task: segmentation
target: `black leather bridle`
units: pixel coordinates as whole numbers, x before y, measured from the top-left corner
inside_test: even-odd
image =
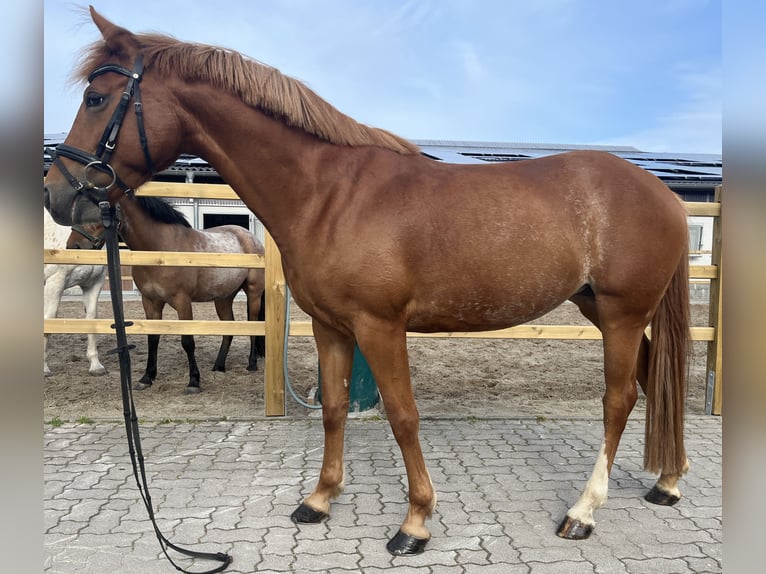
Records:
[[[141,101],[140,86],[144,68],[143,57],[140,53],[136,59],[132,70],[116,64],[105,64],[95,69],[88,77],[88,83],[92,83],[95,78],[106,73],[116,73],[126,76],[128,80],[119,102],[105,128],[94,154],[63,143],[49,152],[53,159],[53,163],[61,172],[78,195],[73,203],[73,212],[79,197],[85,197],[97,205],[107,200],[107,193],[113,186],[118,185],[128,194],[134,192],[119,177],[109,162],[116,146],[118,136],[128,110],[129,102],[133,100],[139,135],[140,144],[151,175],[155,174],[155,167],[150,154],[144,125],[143,106]],[[61,156],[85,165],[84,181],[80,181],[69,171],[61,160]],[[93,182],[89,176],[91,169],[108,175],[110,179],[108,184],[100,186]]]
[[[173,544],[160,531],[156,522],[151,497],[149,493],[138,425],[138,419],[132,394],[130,352],[134,345],[128,344],[126,330],[133,323],[124,321],[118,234],[118,212],[107,199],[108,191],[115,185],[120,186],[126,194],[131,195],[135,192],[121,181],[109,162],[116,146],[117,138],[131,99],[135,98],[134,105],[141,145],[149,169],[152,174],[156,171],[150,156],[145,133],[139,86],[143,71],[143,56],[138,54],[132,71],[115,64],[105,64],[93,71],[88,78],[89,84],[96,77],[104,73],[115,72],[128,77],[126,88],[102,135],[95,154],[62,143],[51,153],[54,163],[77,193],[72,208],[73,215],[78,198],[85,197],[99,206],[107,250],[107,266],[114,320],[112,327],[116,330],[117,348],[108,353],[118,354],[121,378],[121,389],[128,446],[135,479],[163,553],[176,570],[188,574],[214,574],[222,571],[233,561],[231,556],[222,552],[210,553],[193,551]],[[193,573],[177,565],[168,553],[168,548],[188,557],[216,561],[222,563],[215,568],[199,573]],[[59,158],[65,157],[85,165],[84,183],[74,177]],[[90,180],[88,172],[92,169],[108,174],[111,180],[108,185],[99,186]],[[77,232],[84,233],[79,227]]]

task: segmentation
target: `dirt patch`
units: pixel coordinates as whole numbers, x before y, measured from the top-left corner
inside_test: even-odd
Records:
[[[412,376],[418,407],[422,416],[601,416],[603,385],[601,341],[429,339],[413,338],[408,343]],[[160,342],[157,380],[151,389],[134,393],[138,415],[146,420],[257,417],[264,416],[264,386],[262,362],[257,373],[247,372],[248,338],[234,337],[225,373],[211,371],[220,341],[220,337],[196,337],[197,359],[202,375],[202,394],[184,395],[188,379],[188,364],[178,336],[164,336]],[[89,377],[85,335],[50,335],[48,363],[54,375],[44,379],[44,415],[46,422],[56,417],[62,420],[122,418],[119,367],[116,355],[106,355],[115,345],[114,335],[99,335],[99,354],[108,374],[101,377]],[[295,393],[303,399],[318,382],[317,353],[312,337],[290,337],[288,351],[288,374]],[[706,342],[695,342],[689,372],[688,413],[704,413]],[[573,304],[567,303],[535,322],[542,324],[588,324]],[[129,341],[137,346],[131,354],[133,382],[143,374],[146,358],[146,336],[131,336]],[[78,298],[62,301],[58,317],[83,317],[82,306]],[[708,321],[708,305],[692,305],[693,326],[705,326]],[[125,300],[126,320],[144,318],[140,300]],[[195,304],[195,319],[216,319],[213,304]],[[310,411],[293,401],[287,393],[287,415],[304,416]],[[113,317],[109,300],[100,302],[100,318]],[[236,301],[235,318],[245,320],[244,301]],[[307,319],[301,311],[293,305],[292,319]],[[176,318],[173,309],[166,310],[165,318]],[[641,392],[637,409],[644,405]]]

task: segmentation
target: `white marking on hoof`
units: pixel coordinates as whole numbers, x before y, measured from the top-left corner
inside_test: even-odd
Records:
[[[580,498],[574,506],[567,512],[567,516],[588,525],[595,525],[595,521],[593,517],[593,512],[604,504],[607,498],[608,490],[608,462],[605,450],[605,443],[602,442],[597,460],[591,475]]]
[[[344,465],[342,472],[342,476],[340,481],[337,487],[337,492],[334,496],[333,498],[337,496],[341,493],[342,493],[345,488],[346,483],[345,482],[346,474],[345,467]]]
[[[657,488],[664,493],[681,498],[682,496],[681,492],[678,486],[678,482],[681,476],[687,473],[690,467],[689,461],[687,457],[683,466],[680,474],[661,474],[656,483]]]
[[[437,494],[432,481],[430,473],[426,468],[426,474],[427,474],[432,491],[432,495],[433,495],[431,503],[427,513],[427,517],[429,518],[432,516],[433,512],[436,507],[437,503]]]

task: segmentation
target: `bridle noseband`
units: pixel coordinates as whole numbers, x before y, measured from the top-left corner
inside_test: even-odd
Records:
[[[133,192],[119,177],[109,162],[115,149],[118,136],[127,112],[130,100],[134,99],[134,108],[137,121],[140,143],[148,167],[152,175],[155,173],[155,167],[150,155],[144,126],[143,111],[140,92],[140,84],[143,73],[143,55],[139,53],[135,61],[133,71],[116,64],[105,64],[95,69],[88,77],[88,83],[92,83],[95,78],[106,73],[113,72],[126,76],[128,81],[119,103],[106,126],[94,154],[63,143],[48,152],[53,157],[53,162],[76,192],[96,204],[107,201],[107,193],[115,184],[121,187],[127,195]],[[65,166],[59,157],[65,157],[84,165],[84,181],[77,180]],[[96,170],[109,176],[110,180],[108,184],[99,186],[88,177],[91,170]],[[76,197],[72,208],[74,212],[77,201]]]
[[[99,235],[94,235],[89,232],[81,225],[73,225],[71,229],[86,238],[92,245],[92,249],[99,250],[105,245],[106,241],[106,229],[103,229]]]

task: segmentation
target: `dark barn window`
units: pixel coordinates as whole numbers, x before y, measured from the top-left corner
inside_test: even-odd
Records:
[[[203,229],[224,225],[238,225],[246,229],[250,230],[249,217],[247,214],[231,214],[211,213],[203,214]]]

